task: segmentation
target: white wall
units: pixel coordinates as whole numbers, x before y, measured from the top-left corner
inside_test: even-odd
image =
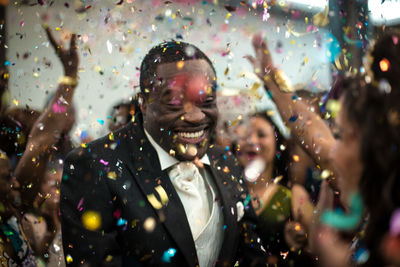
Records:
[[[220,88],[250,88],[255,81],[251,78],[238,77],[243,72],[252,73],[252,68],[242,56],[252,53],[251,38],[255,32],[261,31],[266,34],[275,61],[290,77],[294,83],[301,83],[314,90],[329,89],[330,73],[326,46],[329,42],[326,31],[306,32],[311,26],[301,21],[292,25],[287,19],[269,18],[268,22],[262,21],[261,14],[256,15],[254,10],[241,9],[233,12],[231,17],[226,19],[228,12],[225,8],[201,1],[196,4],[163,4],[167,1],[154,0],[150,1],[127,0],[121,5],[117,5],[110,1],[85,1],[86,6],[92,6],[83,13],[76,13],[73,2],[69,1],[69,7],[64,6],[67,1],[54,1],[53,6],[16,6],[11,2],[7,9],[8,41],[7,56],[10,62],[10,78],[11,104],[15,105],[12,100],[18,100],[20,106],[27,104],[32,107],[42,108],[48,93],[55,90],[58,78],[62,73],[61,65],[49,43],[41,26],[43,22],[41,18],[44,14],[49,18],[47,22],[53,30],[57,39],[69,32],[75,32],[82,36],[78,43],[81,63],[80,82],[75,97],[78,113],[78,123],[74,134],[77,138],[81,130],[87,130],[93,136],[97,137],[107,132],[106,123],[102,126],[97,119],[107,121],[107,113],[112,105],[122,99],[127,99],[138,91],[139,65],[148,49],[166,39],[176,38],[176,34],[181,34],[184,41],[191,42],[207,53],[215,63]],[[193,18],[192,22],[183,18],[172,17],[179,9],[182,16]],[[163,21],[155,20],[158,14],[167,14]],[[278,42],[282,43],[281,52],[276,49]],[[228,46],[231,52],[223,57]],[[223,75],[227,67],[230,69],[227,75]],[[112,46],[112,52],[107,46],[108,41]],[[30,55],[26,60],[22,58],[24,54]],[[62,30],[56,31],[56,26]],[[99,73],[99,67],[104,74]]]

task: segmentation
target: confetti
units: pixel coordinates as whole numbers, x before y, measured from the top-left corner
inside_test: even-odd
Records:
[[[168,262],[169,263],[172,261],[170,260],[176,253],[176,249],[172,248],[171,248],[166,251],[165,250],[162,257],[162,261],[164,262]]]
[[[111,171],[113,172],[108,172],[107,175],[108,178],[114,180],[116,180],[117,176],[115,172]]]
[[[361,196],[358,192],[351,195],[350,200],[349,210],[346,214],[340,209],[333,211],[324,211],[321,217],[321,222],[339,230],[353,230],[357,228],[361,220],[363,213],[363,204]]]
[[[110,42],[108,39],[106,43],[107,49],[109,54],[111,54],[113,49],[112,46],[111,42]]]
[[[73,260],[72,256],[68,254],[66,257],[66,261],[68,265],[69,264],[73,262]]]
[[[82,222],[85,228],[92,231],[95,231],[99,229],[101,225],[101,217],[99,213],[94,211],[87,211],[81,216]]]
[[[384,58],[379,62],[379,65],[382,72],[386,72],[388,71],[390,67],[390,63],[388,59]]]
[[[152,217],[148,217],[144,222],[143,224],[143,228],[148,232],[153,232],[155,228],[156,224],[156,220]]]

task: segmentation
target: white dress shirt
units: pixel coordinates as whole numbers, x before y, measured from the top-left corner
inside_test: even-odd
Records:
[[[185,205],[184,200],[188,198],[182,193],[182,189],[177,187],[177,183],[171,181],[181,200],[185,210],[193,237],[199,262],[200,267],[206,267],[214,265],[222,246],[223,236],[223,216],[221,210],[221,204],[216,200],[218,199],[217,194],[218,191],[213,181],[210,171],[206,168],[202,168],[198,170],[203,180],[201,184],[205,185],[205,190],[198,190],[202,200],[195,204]],[[145,134],[156,151],[160,162],[161,169],[163,170],[170,169],[169,174],[171,174],[172,168],[181,162],[169,154],[158,144],[155,141],[148,132],[144,130]],[[207,218],[207,222],[202,224],[196,223],[189,219],[193,210],[205,210],[208,211]],[[206,154],[199,160],[205,165],[210,166],[210,160]],[[205,203],[208,203],[208,207],[204,209]],[[171,180],[175,177],[170,177]]]

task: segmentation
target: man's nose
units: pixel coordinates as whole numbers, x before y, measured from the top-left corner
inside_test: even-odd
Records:
[[[189,102],[184,105],[185,112],[184,119],[184,120],[191,123],[199,123],[203,121],[205,117],[205,115],[201,109],[196,105],[191,102]]]

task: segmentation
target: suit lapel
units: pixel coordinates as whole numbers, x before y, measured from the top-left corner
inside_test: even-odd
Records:
[[[135,139],[141,140],[142,148],[140,152],[133,142],[128,142],[127,147],[129,147],[130,152],[135,151],[135,153],[127,153],[131,156],[125,162],[135,179],[139,187],[157,215],[160,222],[164,224],[167,230],[190,266],[194,266],[198,265],[198,261],[194,242],[184,208],[176,191],[171,182],[166,170],[162,171],[158,157],[155,150],[147,139],[140,124],[135,127]]]
[[[237,217],[237,212],[235,199],[234,194],[235,194],[234,190],[231,186],[229,172],[226,172],[227,165],[221,164],[220,158],[212,153],[212,151],[208,153],[211,163],[210,167],[214,181],[218,189],[219,197],[221,200],[222,209],[224,218],[224,239],[221,250],[219,256],[219,261],[228,262],[232,262],[236,247],[238,238],[236,236],[238,232],[236,219]]]

